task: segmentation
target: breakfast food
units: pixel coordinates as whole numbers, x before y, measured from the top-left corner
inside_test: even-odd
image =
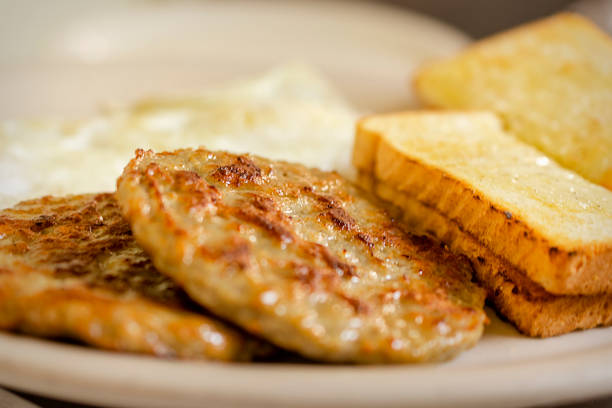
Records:
[[[213,90],[191,97],[169,97],[143,100],[127,108],[116,108],[89,119],[73,121],[65,120],[7,121],[0,122],[0,173],[3,177],[0,193],[0,208],[8,207],[22,200],[49,194],[58,195],[114,190],[116,180],[136,148],[151,148],[159,151],[204,145],[209,148],[260,154],[273,158],[283,158],[326,169],[336,169],[345,173],[350,172],[350,150],[352,143],[356,114],[351,107],[338,96],[327,82],[308,69],[300,66],[286,66],[271,71],[252,80],[231,84],[218,90]]]
[[[612,323],[612,193],[561,167],[535,149],[506,134],[495,114],[483,112],[445,112],[424,111],[372,116],[358,123],[354,157],[362,184],[400,209],[405,219],[418,230],[432,234],[455,250],[471,258],[478,279],[487,289],[490,298],[500,311],[525,333],[538,336],[547,336]]]
[[[0,328],[47,337],[68,337],[102,348],[188,358],[248,361],[282,348],[320,362],[393,363],[437,361],[450,358],[478,342],[487,319],[483,309],[485,294],[500,313],[527,335],[545,337],[612,323],[612,193],[555,163],[547,154],[587,178],[612,189],[612,41],[579,16],[564,14],[480,42],[455,58],[425,67],[414,80],[421,101],[435,108],[491,109],[484,111],[421,111],[373,116],[359,121],[352,158],[361,184],[375,195],[351,184],[350,149],[356,115],[322,80],[303,67],[283,67],[257,79],[195,96],[150,99],[82,121],[0,122],[0,171],[4,176],[0,207],[32,196],[109,190],[116,182],[117,194],[92,194],[39,198],[0,212]],[[124,167],[136,147],[136,156]]]
[[[50,196],[23,202],[14,207],[0,211],[0,328],[46,337],[72,338],[101,348],[168,356],[222,360],[249,360],[255,355],[268,353],[272,348],[203,313],[175,283],[155,270],[146,254],[134,241],[128,225],[121,216],[112,194],[92,194],[58,198]]]
[[[455,255],[430,239],[407,234],[360,189],[336,174],[250,155],[237,155],[200,149],[186,149],[157,154],[140,150],[125,169],[117,184],[117,200],[139,243],[150,253],[157,268],[182,286],[191,297],[211,311],[276,344],[316,360],[363,363],[427,361],[445,359],[474,344],[481,336],[486,317],[483,311],[484,292],[471,281],[471,268],[467,259]]]
[[[591,181],[612,189],[612,39],[588,20],[570,13],[564,13],[479,41],[454,58],[429,64],[416,75],[414,83],[417,96],[429,107],[457,109],[491,109],[501,116],[504,124],[514,135],[549,155],[562,165],[575,171]]]

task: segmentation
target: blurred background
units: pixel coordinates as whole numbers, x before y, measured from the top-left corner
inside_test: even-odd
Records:
[[[455,26],[460,28],[473,37],[478,38],[512,27],[518,24],[545,16],[564,9],[573,9],[588,15],[602,26],[608,28],[612,27],[612,2],[608,0],[589,0],[585,1],[567,0],[538,0],[524,1],[490,0],[390,0],[391,3],[433,16]]]
[[[0,0],[0,119],[52,116],[68,117],[89,115],[101,106],[129,103],[143,96],[177,94],[209,88],[235,78],[252,76],[278,64],[295,61],[311,64],[323,74],[358,108],[364,111],[381,111],[412,106],[414,102],[409,90],[409,76],[417,66],[429,60],[452,54],[474,39],[562,10],[578,10],[608,29],[612,29],[612,0],[534,0],[528,1],[482,0],[299,1],[243,0],[220,1],[176,0],[45,1],[37,0]]]

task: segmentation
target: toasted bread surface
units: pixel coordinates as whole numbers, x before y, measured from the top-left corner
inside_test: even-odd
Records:
[[[484,292],[471,282],[471,268],[466,258],[455,256],[430,239],[408,235],[382,210],[370,201],[370,196],[338,175],[289,163],[264,159],[256,156],[188,149],[167,153],[139,152],[126,168],[118,183],[117,197],[137,239],[150,253],[157,267],[185,288],[192,298],[240,326],[274,343],[312,358],[328,361],[369,363],[426,361],[445,359],[474,344],[481,335],[486,317],[482,309]]]
[[[425,205],[409,195],[399,192],[383,183],[374,182],[369,174],[363,173],[359,177],[361,183],[392,205],[391,212],[400,217],[416,232],[433,236],[450,246],[452,250],[465,255],[471,259],[478,281],[486,288],[488,297],[500,314],[511,322],[524,334],[536,337],[546,337],[563,334],[580,329],[585,329],[612,324],[612,294],[590,295],[554,295],[547,292],[539,285],[528,278],[525,273],[478,242],[478,240],[465,231],[460,230],[460,225],[444,216],[433,207]]]
[[[481,40],[456,56],[444,61],[434,62],[422,68],[414,80],[416,94],[426,106],[456,109],[490,109],[501,115],[507,128],[519,138],[546,153],[563,165],[574,170],[588,179],[612,190],[612,39],[588,20],[575,14],[563,13]]]
[[[494,114],[483,112],[450,112],[417,111],[375,116],[362,120],[358,125],[353,162],[360,170],[371,173],[374,178],[433,207],[478,239],[480,243],[525,272],[529,278],[554,294],[596,294],[612,291],[612,193],[561,167],[535,149],[505,133]]]
[[[47,197],[22,202],[14,207],[0,211],[0,328],[41,336],[72,338],[101,348],[168,356],[225,360],[249,360],[254,353],[272,349],[202,312],[175,283],[155,270],[149,258],[133,239],[128,225],[121,216],[112,194],[91,194],[64,197]]]

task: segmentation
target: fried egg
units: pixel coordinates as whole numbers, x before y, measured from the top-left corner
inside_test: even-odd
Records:
[[[5,121],[0,124],[0,207],[7,207],[21,200],[49,194],[58,195],[114,190],[116,180],[136,148],[141,148],[162,151],[185,147],[203,147],[237,153],[253,153],[273,159],[287,160],[326,170],[333,169],[350,176],[350,157],[356,113],[320,76],[304,66],[292,65],[278,68],[253,79],[234,83],[222,88],[184,97],[145,99],[127,107],[110,109],[86,120],[72,121],[63,120]]]

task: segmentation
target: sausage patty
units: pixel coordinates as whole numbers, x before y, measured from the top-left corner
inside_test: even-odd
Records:
[[[486,318],[483,311],[484,291],[472,283],[472,267],[465,258],[457,256],[430,239],[407,233],[366,193],[337,174],[255,156],[187,149],[157,154],[139,150],[118,181],[117,200],[138,241],[150,254],[156,267],[184,288],[192,298],[215,313],[276,344],[311,358],[328,361],[370,363],[423,361],[445,359],[474,344],[481,335]]]
[[[112,194],[91,194],[65,197],[48,197],[23,202],[12,208],[0,211],[0,328],[48,337],[69,337],[103,348],[171,356],[225,360],[249,360],[255,353],[270,350],[270,346],[262,345],[248,336],[207,315],[189,299],[181,288],[154,268],[149,258],[133,239],[129,226],[121,215]]]

